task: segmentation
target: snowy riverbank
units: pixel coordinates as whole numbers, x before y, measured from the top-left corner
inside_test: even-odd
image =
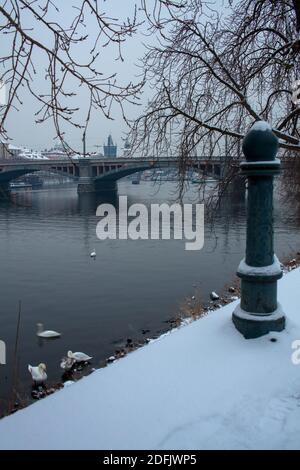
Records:
[[[231,315],[237,300],[188,325],[175,330],[124,358],[43,400],[0,421],[0,449],[232,449],[300,449],[300,366],[292,363],[292,342],[300,339],[300,267],[285,275],[279,283],[279,299],[287,316],[286,330],[253,340],[245,340],[235,329],[231,321]]]

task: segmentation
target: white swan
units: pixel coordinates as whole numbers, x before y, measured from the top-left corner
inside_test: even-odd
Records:
[[[74,358],[70,357],[64,357],[61,362],[60,367],[64,370],[68,371],[71,370],[76,361]]]
[[[96,250],[95,249],[90,253],[90,257],[92,258],[96,258]]]
[[[36,384],[40,384],[46,381],[47,379],[46,369],[46,365],[44,363],[38,364],[40,365],[33,367],[35,366],[28,365],[28,371],[30,372],[32,379]]]
[[[43,338],[57,338],[61,336],[61,333],[51,330],[44,330],[43,324],[42,323],[38,323],[37,326],[37,336]]]
[[[73,359],[77,362],[84,362],[88,361],[92,359],[92,357],[91,357],[86,354],[82,352],[76,352],[68,351],[68,355],[67,353],[68,358]]]

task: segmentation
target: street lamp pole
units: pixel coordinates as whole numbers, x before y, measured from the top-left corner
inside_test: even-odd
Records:
[[[83,156],[85,159],[86,155],[86,130],[84,130],[83,135],[82,142],[83,140]]]
[[[232,319],[235,326],[247,339],[259,337],[273,331],[282,331],[285,326],[285,317],[277,300],[277,282],[282,276],[281,266],[274,252],[273,241],[273,177],[280,172],[280,162],[276,157],[278,146],[278,140],[268,123],[261,121],[254,124],[244,139],[243,144],[243,151],[247,161],[241,162],[241,174],[248,178],[246,257],[241,262],[236,273],[241,279],[241,301],[233,313]]]

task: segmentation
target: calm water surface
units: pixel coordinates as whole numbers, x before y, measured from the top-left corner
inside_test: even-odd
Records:
[[[96,237],[96,206],[102,202],[111,202],[117,205],[116,196],[107,199],[107,195],[77,195],[76,188],[57,187],[38,191],[18,193],[12,202],[0,202],[0,245],[1,263],[0,280],[1,292],[0,337],[7,345],[7,366],[0,366],[0,415],[4,413],[11,387],[13,354],[17,321],[18,301],[22,300],[22,308],[19,350],[19,374],[18,389],[23,399],[30,396],[31,381],[27,368],[28,363],[35,365],[41,362],[47,363],[49,383],[60,382],[62,374],[59,363],[68,350],[83,351],[93,356],[92,366],[97,367],[119,347],[125,344],[127,339],[138,340],[145,338],[141,330],[149,329],[148,337],[154,336],[167,329],[166,321],[176,313],[182,300],[196,292],[205,302],[212,290],[219,291],[233,278],[237,266],[244,253],[245,245],[245,202],[243,197],[226,197],[219,211],[213,229],[206,227],[204,248],[200,251],[185,251],[183,241],[99,241]],[[275,212],[276,224],[276,252],[282,258],[299,249],[299,217],[294,216],[292,209],[282,207],[277,200]],[[134,186],[128,181],[119,183],[119,195],[127,195],[129,203],[141,202],[145,204],[175,200],[173,183],[166,183],[158,189],[149,181]],[[39,341],[36,335],[36,325],[40,321],[47,328],[63,332],[59,340]],[[186,196],[187,200],[196,200],[196,191],[191,189]],[[94,248],[98,251],[96,260],[92,260],[89,255]]]

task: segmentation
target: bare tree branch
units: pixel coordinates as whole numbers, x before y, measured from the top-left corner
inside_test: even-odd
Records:
[[[138,94],[143,85],[143,80],[135,84],[119,85],[115,73],[104,75],[99,66],[100,52],[110,44],[117,46],[117,60],[123,60],[121,45],[137,31],[138,25],[135,9],[132,13],[132,18],[122,22],[105,14],[103,0],[73,0],[72,14],[70,18],[70,4],[67,15],[63,13],[66,7],[56,0],[5,0],[0,6],[0,41],[6,45],[0,59],[0,79],[8,89],[7,105],[0,107],[0,136],[7,137],[5,126],[8,115],[12,109],[20,109],[25,88],[29,92],[39,106],[35,114],[37,124],[52,119],[57,135],[71,154],[72,150],[66,142],[63,123],[86,130],[93,110],[100,110],[106,118],[112,119],[111,108],[115,102],[124,116],[124,103],[138,104]],[[77,123],[78,110],[75,97],[83,90],[88,94],[86,115],[84,119]],[[40,64],[44,64],[44,71],[46,90],[40,90],[40,82],[36,78],[43,73]],[[79,57],[78,52],[84,45],[87,50],[84,63]]]
[[[158,43],[149,45],[140,66],[147,71],[146,79],[153,90],[153,96],[144,112],[132,125],[133,149],[150,154],[174,153],[184,160],[197,152],[210,158],[212,148],[222,156],[225,152],[225,142],[231,153],[228,157],[240,158],[240,141],[254,121],[263,119],[269,121],[280,141],[282,152],[300,150],[299,109],[292,101],[292,84],[300,78],[299,23],[300,2],[296,0],[264,0],[228,1],[227,8],[222,9],[214,2],[194,0],[163,3],[157,0],[153,12],[147,11],[146,3],[142,2],[150,23],[149,32],[158,34]]]

